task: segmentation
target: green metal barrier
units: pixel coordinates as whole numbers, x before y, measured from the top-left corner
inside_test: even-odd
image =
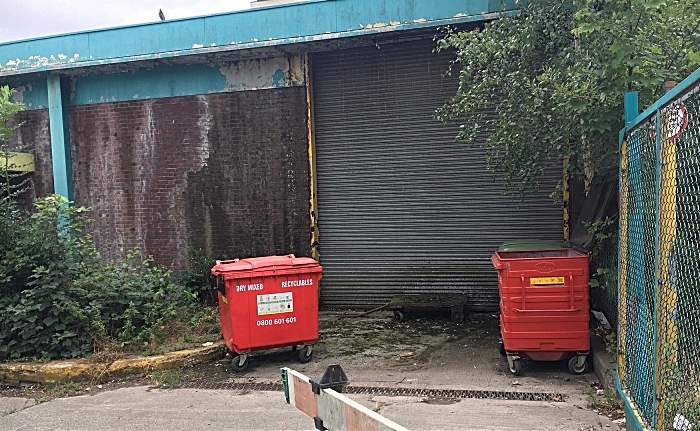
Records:
[[[618,389],[625,402],[631,428],[655,430],[700,430],[700,69],[626,126],[621,133],[620,151],[619,292]]]

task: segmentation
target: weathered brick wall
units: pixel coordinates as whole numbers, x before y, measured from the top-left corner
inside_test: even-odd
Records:
[[[303,88],[287,88],[71,107],[70,119],[76,204],[92,208],[90,225],[97,248],[106,259],[118,259],[134,248],[155,257],[155,261],[178,270],[187,266],[189,250],[200,250],[212,257],[239,257],[291,253],[309,256],[309,193],[305,94]]]
[[[53,177],[48,109],[23,111],[17,114],[10,120],[9,125],[21,125],[13,131],[8,143],[11,148],[16,148],[33,153],[35,157],[35,173],[26,174],[28,180],[26,192],[19,196],[20,202],[30,209],[35,198],[53,193]]]

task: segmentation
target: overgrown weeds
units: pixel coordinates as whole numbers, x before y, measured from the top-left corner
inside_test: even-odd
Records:
[[[598,388],[597,386],[588,386],[585,390],[586,399],[589,405],[594,411],[607,416],[614,420],[624,417],[624,410],[621,401],[615,397],[611,391]]]
[[[0,218],[0,304],[0,359],[13,359],[31,357],[44,359],[71,358],[105,351],[144,352],[169,350],[163,343],[178,337],[185,343],[196,343],[203,336],[210,338],[219,327],[212,307],[204,307],[199,303],[197,294],[177,284],[171,271],[153,264],[152,258],[141,259],[136,252],[129,252],[123,261],[109,264],[101,259],[89,237],[82,232],[86,208],[75,207],[62,196],[53,195],[36,200],[34,213],[25,212],[8,200],[1,203],[5,207]]]

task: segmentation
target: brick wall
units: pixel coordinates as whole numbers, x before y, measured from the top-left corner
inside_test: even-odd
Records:
[[[241,257],[291,253],[309,256],[309,173],[307,147],[305,94],[303,88],[287,88],[71,107],[70,120],[76,204],[90,207],[93,220],[88,228],[93,231],[96,246],[106,259],[118,259],[134,248],[155,257],[156,262],[178,269],[186,267],[189,251],[199,249],[211,257]]]
[[[35,198],[53,193],[53,177],[48,109],[21,111],[10,120],[9,125],[21,125],[18,129],[14,130],[8,143],[11,148],[19,148],[33,153],[35,157],[35,173],[26,174],[29,180],[27,192],[19,196],[20,201],[28,208],[32,207],[32,202]]]

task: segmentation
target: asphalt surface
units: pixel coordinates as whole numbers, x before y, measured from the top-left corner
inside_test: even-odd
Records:
[[[487,398],[438,398],[427,396],[397,396],[354,394],[347,396],[412,430],[569,430],[621,430],[625,427],[588,406],[586,391],[597,379],[593,371],[581,376],[570,376],[565,363],[524,363],[522,376],[510,376],[506,363],[494,347],[498,337],[497,325],[488,316],[457,325],[442,316],[433,316],[399,324],[390,322],[390,316],[382,313],[362,319],[339,319],[335,316],[322,316],[322,340],[314,352],[315,360],[306,364],[295,363],[293,352],[285,350],[261,353],[251,357],[251,368],[243,375],[232,375],[227,358],[189,370],[184,389],[152,389],[147,386],[130,386],[117,382],[100,389],[93,385],[84,395],[56,399],[35,405],[31,394],[16,391],[10,396],[0,396],[0,430],[204,430],[215,429],[248,430],[314,430],[313,420],[286,403],[282,391],[272,391],[231,389],[231,383],[262,383],[279,381],[279,367],[288,366],[311,377],[320,376],[328,363],[338,363],[342,365],[353,385],[401,389],[438,389],[559,394],[557,401],[524,401]]]

